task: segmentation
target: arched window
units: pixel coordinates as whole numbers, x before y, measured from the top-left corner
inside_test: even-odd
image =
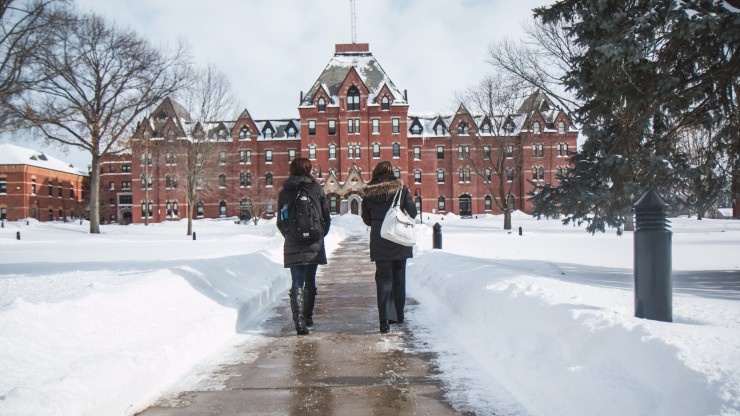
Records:
[[[441,211],[445,211],[445,197],[441,196],[439,197],[438,198],[438,211],[443,212]]]
[[[412,134],[416,134],[417,135],[422,133],[423,129],[420,124],[413,124],[410,130]]]
[[[239,183],[241,188],[247,187],[246,186],[246,175],[243,171],[241,174],[240,172],[240,181]]]
[[[178,204],[177,201],[174,201],[172,204],[173,214],[175,217],[179,216],[178,208]]]
[[[421,171],[419,169],[415,169],[417,170],[414,170],[414,183],[418,183],[417,184],[421,183],[422,179]]]
[[[219,205],[219,216],[222,217],[226,217],[227,213],[227,205],[225,201],[221,201]]]
[[[373,146],[373,158],[380,158],[380,144],[378,143],[374,143]]]
[[[318,112],[325,112],[326,108],[326,103],[324,98],[322,97],[321,96],[318,100],[317,106]]]
[[[445,175],[444,170],[440,169],[438,170],[437,171],[437,179],[438,183],[444,183],[445,181]]]
[[[491,196],[488,196],[488,195],[484,197],[484,207],[485,211],[491,211],[492,209],[492,200]]]
[[[349,88],[347,95],[347,111],[360,111],[360,94],[358,89],[354,86]]]
[[[534,122],[533,125],[533,130],[534,134],[539,134],[541,133],[540,124],[539,122]]]
[[[535,181],[538,179],[538,171],[536,166],[533,166],[532,169],[532,180]]]
[[[565,123],[562,121],[561,120],[558,124],[558,133],[560,134],[564,134],[565,132]]]
[[[273,186],[273,174],[268,172],[265,176],[266,184],[266,186]]]
[[[247,187],[251,187],[252,185],[252,177],[251,172],[247,172],[246,177],[246,185]]]
[[[250,129],[245,126],[240,129],[239,139],[249,139],[250,137]]]
[[[544,167],[540,166],[538,171],[539,173],[539,178],[537,178],[541,181],[544,181],[545,179],[545,172]]]
[[[219,184],[219,188],[225,188],[226,186],[226,175],[224,174],[220,174],[218,178]]]
[[[393,170],[395,178],[400,178],[401,176],[401,169],[397,167]]]
[[[336,159],[336,145],[334,144],[330,144],[328,148],[329,152],[329,159]]]
[[[444,125],[442,123],[438,123],[434,128],[435,132],[435,135],[440,136],[444,135],[446,130]]]
[[[480,127],[481,133],[488,134],[492,133],[491,132],[491,126],[488,122],[484,122]]]
[[[399,143],[394,143],[392,147],[393,151],[393,158],[400,158],[401,147]]]
[[[384,111],[388,111],[390,102],[387,96],[383,96],[381,102],[381,109]]]
[[[459,135],[468,135],[469,133],[469,127],[467,123],[466,122],[462,122],[458,124],[457,133]]]
[[[489,168],[485,168],[485,178],[487,182],[491,182],[492,178],[492,170]]]
[[[507,180],[508,182],[512,182],[514,179],[514,169],[510,167],[508,168],[507,169]]]
[[[312,144],[308,146],[309,153],[308,158],[311,160],[315,160],[316,158],[316,146]]]

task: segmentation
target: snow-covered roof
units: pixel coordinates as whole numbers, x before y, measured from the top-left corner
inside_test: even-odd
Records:
[[[431,115],[428,113],[414,113],[408,115],[408,122],[409,130],[408,137],[441,137],[435,133],[434,127],[441,123],[444,125],[445,131],[443,136],[449,136],[449,129],[455,115]],[[518,135],[526,121],[527,117],[525,113],[517,113],[510,116],[508,116],[513,124],[514,130],[504,130],[503,127],[507,127],[504,116],[496,116],[496,120],[490,124],[490,131],[486,132],[481,128],[484,123],[485,117],[481,115],[471,115],[481,136],[490,135],[494,135],[497,127],[501,127],[501,135]],[[421,126],[422,130],[419,134],[413,127],[417,124]]]
[[[325,89],[335,104],[338,102],[337,98],[339,88],[345,80],[350,70],[354,68],[369,92],[368,104],[371,104],[382,88],[386,85],[393,96],[393,105],[407,104],[403,94],[398,90],[372,54],[368,51],[360,53],[354,52],[337,52],[330,61],[322,73],[305,96],[300,104],[308,106],[313,105],[313,100],[319,89]]]
[[[76,168],[75,166],[39,151],[11,144],[0,144],[0,165],[28,165],[61,172],[84,176],[89,176],[86,170]]]

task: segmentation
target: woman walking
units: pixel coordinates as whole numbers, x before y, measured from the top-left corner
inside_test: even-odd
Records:
[[[364,223],[371,226],[370,243],[370,256],[376,267],[375,275],[377,294],[377,300],[381,333],[389,333],[391,323],[403,323],[404,319],[405,293],[405,275],[406,259],[413,257],[413,247],[406,247],[380,237],[380,229],[386,213],[390,207],[397,191],[403,189],[399,203],[402,209],[413,218],[417,215],[417,210],[409,191],[402,181],[394,176],[392,164],[387,161],[382,161],[376,165],[373,170],[371,180],[364,190],[361,215]]]
[[[284,238],[284,267],[291,269],[292,285],[289,293],[292,316],[297,334],[304,335],[309,333],[308,327],[313,326],[313,310],[317,292],[316,275],[318,265],[327,263],[324,242],[324,238],[329,231],[331,219],[325,192],[311,173],[312,165],[308,158],[296,158],[290,164],[290,176],[284,183],[278,197],[278,206],[280,210],[277,221],[277,226]]]

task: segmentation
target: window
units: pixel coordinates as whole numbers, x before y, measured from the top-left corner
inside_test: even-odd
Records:
[[[288,152],[288,156],[289,162],[292,162],[296,157],[296,149],[289,149]]]
[[[266,182],[266,186],[271,187],[273,186],[273,174],[268,172],[265,176]]]
[[[398,134],[400,131],[400,119],[396,118],[393,118],[392,121],[392,133],[394,134]]]
[[[71,184],[70,187],[70,197],[71,199],[75,199],[75,192],[74,185]]]
[[[565,123],[562,121],[561,120],[558,124],[558,133],[560,134],[564,134],[565,132]]]
[[[440,136],[444,135],[446,131],[446,130],[445,126],[441,123],[439,123],[434,127],[435,135]]]
[[[483,147],[483,153],[484,160],[490,160],[491,158],[491,147],[487,145]]]
[[[111,191],[115,190],[115,182],[111,181],[109,184],[109,190],[111,190]],[[167,178],[169,178],[168,175]]]
[[[535,181],[538,179],[538,171],[536,166],[533,166],[532,169],[532,180]]]
[[[355,145],[355,157],[359,159],[361,154],[361,146],[359,145]]]
[[[316,133],[316,121],[314,120],[309,120],[308,123],[308,134],[311,135],[315,135]]]
[[[374,143],[373,146],[373,158],[375,159],[380,158],[380,144],[376,143]]]
[[[131,165],[123,165],[121,171],[124,173],[130,173],[131,171]]]
[[[437,146],[437,160],[444,160],[444,146]]]
[[[413,124],[410,130],[412,134],[416,134],[417,135],[421,134],[423,130],[420,124]]]
[[[165,165],[170,165],[171,163],[171,159],[172,155],[171,152],[166,152],[165,155]]]
[[[133,203],[133,197],[130,195],[119,195],[119,205],[132,205]]]
[[[251,137],[249,128],[245,127],[240,128],[239,139],[243,140],[248,139]]]
[[[266,163],[272,163],[273,159],[273,151],[271,150],[265,150],[265,159]]]
[[[371,129],[372,134],[379,134],[379,119],[372,119],[372,131]]]
[[[110,167],[109,165],[109,173],[115,173],[115,167],[111,165]]]
[[[445,181],[445,177],[444,170],[440,169],[438,170],[437,171],[437,180],[439,184],[443,184]]]
[[[251,187],[252,185],[252,177],[251,172],[247,172],[246,177],[246,185],[247,187]]]
[[[204,207],[203,202],[198,202],[196,209],[196,216],[199,218],[203,218],[204,216]]]
[[[544,167],[540,166],[538,171],[539,173],[539,179],[540,181],[544,181],[545,179],[545,174]]]
[[[197,152],[196,157],[196,162],[197,166],[202,166],[203,162],[203,153],[199,152]]]
[[[221,174],[218,176],[218,180],[219,188],[226,188],[226,176],[225,174]]]
[[[49,182],[48,187],[48,193],[49,197],[52,197],[53,195],[53,183],[51,182]],[[142,189],[144,189],[143,187]]]
[[[531,146],[532,152],[532,157],[536,157],[537,153],[537,146],[536,144],[532,144]],[[559,150],[559,146],[558,144],[558,148]]]
[[[491,130],[491,125],[487,122],[485,123],[483,123],[480,128],[482,134],[490,134],[492,129]]]
[[[441,197],[438,197],[438,210],[441,211],[445,211],[445,199],[443,196],[439,196]]]
[[[381,107],[382,111],[388,111],[389,109],[390,102],[387,96],[383,96],[381,100]]]
[[[347,95],[347,111],[360,111],[360,97],[359,90],[354,86],[349,88]]]
[[[459,146],[458,147],[458,159],[464,159],[469,158],[470,154],[470,146],[466,145],[465,146],[461,145]]]
[[[227,205],[225,201],[221,201],[219,205],[219,216],[222,217],[226,217],[227,213]]]
[[[297,137],[297,132],[295,128],[291,126],[286,131],[288,139],[289,138],[293,138]]]
[[[414,172],[414,183],[419,184],[420,184],[422,179],[421,172],[420,170],[416,169]]]
[[[401,148],[400,144],[398,143],[394,143],[392,146],[393,158],[400,158]]]
[[[492,209],[492,200],[491,196],[488,196],[488,195],[484,197],[484,210],[487,211],[491,211]]]
[[[415,160],[420,160],[421,158],[421,147],[417,146],[416,145],[413,149],[413,156]]]
[[[32,179],[31,188],[31,193],[32,195],[36,195],[36,179]]]
[[[348,157],[349,159],[353,159],[354,157],[354,146],[350,145],[348,147]]]
[[[513,145],[509,145],[511,144],[505,146],[505,154],[507,159],[509,159],[513,158]]]
[[[329,147],[329,159],[336,159],[336,145],[332,144],[330,144]]]
[[[121,190],[124,190],[129,191],[132,189],[130,181],[122,181],[121,184]]]
[[[308,146],[309,153],[308,158],[311,160],[315,160],[316,158],[316,146],[312,144]]]
[[[325,112],[326,108],[326,103],[324,98],[322,97],[321,96],[318,100],[317,106],[318,112]]]
[[[512,182],[514,179],[514,169],[510,167],[508,168],[507,169],[507,180],[508,182]]]
[[[64,197],[63,196],[63,187],[60,182],[60,184],[58,186],[58,191],[57,196],[60,198]],[[151,187],[151,177],[149,177],[150,185],[150,189]]]
[[[348,119],[348,134],[360,134],[360,119]]]
[[[332,213],[336,213],[337,211],[337,197],[333,195],[329,197],[329,204],[330,212]]]
[[[175,217],[179,216],[178,208],[178,204],[177,201],[174,201],[172,204],[173,214]]]
[[[558,166],[557,169],[557,174],[559,180],[564,174],[564,168],[562,166]]]
[[[251,150],[246,150],[246,162],[247,164],[251,164]]]
[[[469,135],[469,127],[467,123],[466,122],[462,122],[458,124],[457,130],[457,134],[460,135]]]
[[[544,157],[544,145],[541,143],[540,142],[537,146],[538,154],[539,157]]]
[[[7,208],[3,208],[5,207],[1,208],[0,209],[0,220],[7,220]]]
[[[331,119],[333,120],[328,120],[328,134],[331,135],[335,135],[336,133],[336,120],[335,120]]]
[[[274,131],[272,128],[266,127],[265,128],[263,131],[263,135],[265,139],[270,139],[274,138]]]
[[[396,167],[393,171],[396,178],[400,178],[401,176],[401,172],[400,168]]]
[[[226,161],[226,152],[224,151],[220,151],[219,154],[219,158],[218,160],[220,165],[225,165]]]
[[[239,163],[241,164],[245,164],[246,162],[246,150],[239,150]]]
[[[541,132],[540,123],[538,122],[534,122],[533,125],[533,130],[534,134],[540,134]]]
[[[459,183],[464,183],[465,181],[464,174],[464,170],[463,168],[459,168],[458,172],[459,176]]]
[[[487,182],[491,182],[492,180],[492,170],[489,168],[485,168],[485,179]]]
[[[246,175],[243,171],[240,175],[239,184],[240,188],[242,188],[246,187]]]

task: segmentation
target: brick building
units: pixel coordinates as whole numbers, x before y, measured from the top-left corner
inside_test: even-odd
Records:
[[[11,221],[28,218],[34,218],[40,221],[48,221],[73,219],[86,215],[87,198],[86,189],[89,189],[89,176],[87,172],[78,169],[72,165],[38,151],[10,144],[1,144],[0,149],[0,219]]]
[[[272,216],[277,193],[288,174],[289,162],[296,157],[307,157],[314,162],[316,176],[322,179],[332,213],[359,212],[362,189],[376,163],[381,160],[391,160],[397,173],[411,189],[422,211],[459,214],[498,213],[486,180],[474,174],[469,152],[484,152],[489,159],[505,152],[508,186],[513,186],[516,210],[531,210],[527,195],[536,183],[555,182],[557,173],[568,165],[568,153],[576,149],[577,132],[566,115],[545,96],[537,92],[525,100],[517,112],[489,117],[472,114],[461,106],[455,114],[429,116],[410,112],[406,93],[397,88],[369,50],[368,44],[337,44],[334,55],[306,94],[301,93],[297,119],[253,119],[246,109],[233,121],[193,122],[184,108],[168,97],[135,130],[129,172],[107,171],[117,164],[126,165],[121,156],[105,157],[103,164],[102,189],[110,193],[104,200],[115,202],[115,218],[120,222],[136,222],[174,220],[188,216],[186,190],[195,187],[200,190],[198,203],[193,210],[194,218]],[[201,166],[203,170],[197,184],[189,182],[192,172]]]

